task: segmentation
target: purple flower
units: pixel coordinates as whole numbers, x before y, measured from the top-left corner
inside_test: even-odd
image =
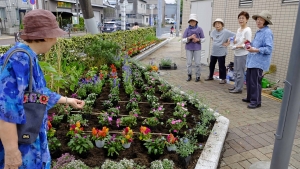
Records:
[[[29,102],[36,102],[37,98],[37,95],[35,93],[31,93],[29,96]]]
[[[77,98],[78,97],[77,93],[75,93],[70,96],[73,98]]]

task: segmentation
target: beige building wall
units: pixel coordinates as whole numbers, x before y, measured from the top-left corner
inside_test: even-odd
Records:
[[[225,23],[225,27],[231,31],[236,32],[239,27],[238,20],[237,21],[238,14],[242,11],[247,11],[250,15],[248,25],[252,30],[252,40],[254,36],[257,29],[255,22],[252,18],[252,15],[260,13],[263,10],[268,10],[271,12],[273,25],[270,25],[271,30],[273,31],[274,39],[274,47],[271,64],[277,65],[277,71],[273,74],[265,76],[272,81],[280,80],[283,82],[285,79],[287,71],[287,67],[289,62],[290,54],[293,38],[295,24],[298,8],[298,3],[288,4],[282,4],[282,0],[271,0],[257,1],[253,0],[253,3],[251,7],[239,7],[239,0],[214,0],[213,7],[212,22],[217,18],[222,18]],[[190,0],[184,0],[183,5],[183,24],[182,30],[184,31],[187,26],[187,22],[188,16],[190,12]],[[226,64],[233,60],[234,56],[232,51],[228,48],[228,54],[226,58]],[[182,46],[182,56],[186,57],[185,56],[184,44]],[[282,82],[279,86],[283,86]]]

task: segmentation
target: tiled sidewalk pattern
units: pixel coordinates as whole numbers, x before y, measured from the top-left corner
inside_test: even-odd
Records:
[[[246,96],[246,90],[244,90],[242,94],[229,94],[228,89],[231,84],[219,84],[217,80],[205,82],[204,79],[208,74],[208,66],[201,66],[201,82],[196,83],[194,73],[192,82],[186,82],[185,80],[187,77],[186,60],[180,56],[180,38],[175,38],[169,43],[152,54],[143,60],[141,62],[148,64],[152,58],[157,66],[162,58],[170,58],[177,64],[178,68],[177,70],[165,70],[161,71],[161,76],[171,84],[181,88],[184,91],[192,91],[196,93],[201,97],[214,109],[230,120],[230,125],[224,147],[225,151],[220,163],[220,169],[248,169],[252,163],[259,161],[270,161],[272,155],[274,140],[274,136],[277,126],[281,103],[278,102],[265,97],[262,98],[262,107],[257,109],[247,109],[247,104],[240,100]],[[299,121],[295,137],[294,144],[290,161],[290,167],[294,169],[300,168],[300,123]]]

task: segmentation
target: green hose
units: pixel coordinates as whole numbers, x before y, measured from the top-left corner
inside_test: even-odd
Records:
[[[283,92],[283,88],[279,88],[276,90],[272,91],[272,95],[277,98],[282,99],[284,91]]]

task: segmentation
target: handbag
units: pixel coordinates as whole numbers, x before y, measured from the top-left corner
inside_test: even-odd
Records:
[[[29,57],[30,63],[30,72],[28,89],[29,90],[24,92],[23,104],[25,115],[25,124],[17,124],[18,143],[21,144],[32,144],[36,140],[40,130],[43,120],[48,100],[48,96],[32,91],[33,70],[32,63],[32,59],[29,53],[25,50],[21,48],[17,48],[10,52],[5,61],[2,67],[1,73],[9,60],[10,57],[16,52],[22,52],[26,53]]]

